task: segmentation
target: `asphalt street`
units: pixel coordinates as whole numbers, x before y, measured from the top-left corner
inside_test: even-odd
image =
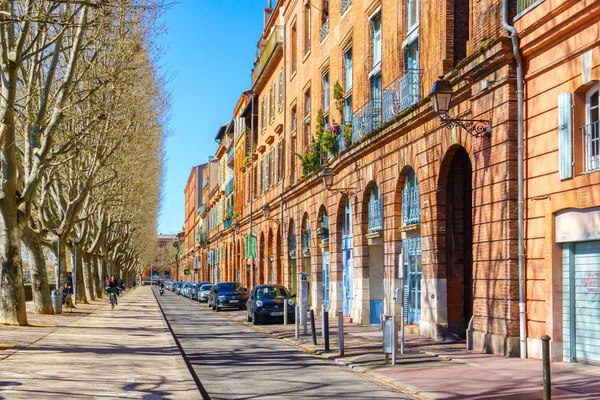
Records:
[[[314,355],[306,353],[280,339],[274,338],[230,319],[195,302],[165,291],[164,296],[158,298],[164,313],[190,365],[208,395],[212,399],[253,399],[257,398],[286,399],[294,398],[303,399],[412,399],[412,397],[368,379],[364,374],[354,372]]]

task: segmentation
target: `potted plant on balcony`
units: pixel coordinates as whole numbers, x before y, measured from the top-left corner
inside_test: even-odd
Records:
[[[320,226],[316,229],[316,234],[321,237],[323,241],[329,240],[328,239],[328,237],[329,229],[322,216],[319,219]]]
[[[345,146],[347,149],[352,143],[352,123],[347,123],[344,127],[344,133],[343,131]]]
[[[321,157],[321,146],[320,142],[316,141],[309,144],[305,147],[303,156],[297,153],[296,152],[296,156],[300,158],[301,165],[305,172],[305,176],[315,172],[319,169],[320,165]]]

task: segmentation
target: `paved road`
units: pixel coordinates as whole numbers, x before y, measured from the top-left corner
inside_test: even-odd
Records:
[[[305,399],[388,399],[392,398],[407,399],[411,397],[368,380],[365,375],[350,371],[321,358],[303,352],[281,340],[269,336],[229,319],[198,304],[166,291],[164,296],[159,298],[163,310],[192,367],[211,399],[252,399],[259,398],[288,399],[292,398]]]

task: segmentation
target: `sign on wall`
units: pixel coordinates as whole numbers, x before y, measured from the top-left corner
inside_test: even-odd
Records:
[[[569,209],[556,213],[555,220],[555,241],[558,243],[575,242],[595,240],[600,240],[600,207],[586,209]]]

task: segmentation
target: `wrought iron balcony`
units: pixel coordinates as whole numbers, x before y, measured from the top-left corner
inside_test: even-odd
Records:
[[[413,188],[402,190],[402,223],[405,225],[415,224],[420,222],[420,214],[421,210],[420,205],[420,197],[419,186]]]
[[[225,196],[228,196],[232,194],[234,190],[234,178],[232,177],[228,182],[225,187]]]
[[[353,0],[343,0],[341,1],[340,10],[340,14],[344,14],[344,13],[348,8],[351,5],[352,1]]]
[[[383,97],[383,121],[386,122],[404,110],[414,105],[422,98],[421,83],[422,70],[418,69],[409,69],[403,76],[393,82],[384,90]]]
[[[283,36],[284,32],[282,26],[275,26],[269,36],[265,45],[261,50],[259,60],[255,67],[252,71],[252,75],[251,82],[253,87],[260,77],[270,61],[275,52],[281,48],[283,43],[284,38]]]
[[[201,217],[203,218],[205,217],[207,213],[206,206],[205,204],[201,204],[199,208],[199,212]]]
[[[369,231],[374,232],[380,231],[383,229],[382,206],[381,200],[373,200],[368,202],[368,227]]]
[[[519,14],[526,10],[530,7],[539,2],[541,1],[539,0],[517,0],[517,14]]]
[[[328,34],[329,30],[329,19],[327,19],[320,30],[320,41],[321,43]]]
[[[372,132],[380,127],[382,122],[381,115],[381,99],[374,98],[371,102],[362,107],[352,115],[352,142],[356,142],[364,136]]]
[[[232,164],[234,157],[234,151],[235,149],[233,145],[232,145],[229,149],[227,153],[227,164],[230,165]]]
[[[226,229],[232,226],[233,222],[233,219],[230,217],[223,221],[223,228]]]
[[[582,138],[585,150],[585,164],[587,172],[595,171],[600,169],[600,121],[599,121],[581,127],[582,133]]]
[[[297,247],[297,241],[296,234],[292,234],[289,236],[289,240],[288,247],[289,252],[295,252]]]

